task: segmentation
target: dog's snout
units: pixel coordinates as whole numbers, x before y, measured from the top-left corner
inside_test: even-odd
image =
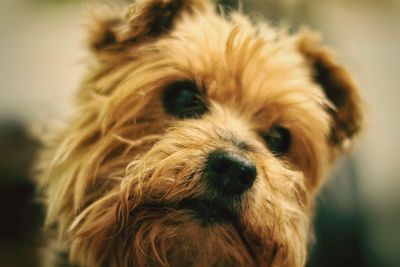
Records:
[[[209,182],[212,186],[220,192],[230,194],[239,194],[250,188],[253,184],[257,174],[256,167],[254,163],[248,159],[238,154],[221,150],[217,150],[209,154],[207,162],[206,170]]]

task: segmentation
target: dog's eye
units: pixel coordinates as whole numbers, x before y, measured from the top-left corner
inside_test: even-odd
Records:
[[[187,118],[192,118],[199,117],[204,114],[207,110],[206,104],[202,101],[200,92],[199,92],[195,83],[191,81],[179,81],[169,85],[165,91],[163,97],[163,102],[165,111],[170,114],[174,116],[182,119]]]
[[[275,154],[279,155],[283,155],[289,152],[291,145],[292,140],[290,131],[286,128],[278,126],[274,126],[269,132],[265,133],[261,133],[261,135],[265,141],[269,149]]]

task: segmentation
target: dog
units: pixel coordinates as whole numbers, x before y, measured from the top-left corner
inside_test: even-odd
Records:
[[[300,267],[306,265],[308,245],[312,239],[312,221],[314,201],[327,173],[338,157],[349,151],[361,130],[363,122],[363,105],[359,90],[348,71],[337,61],[332,51],[324,45],[318,33],[304,28],[294,33],[272,27],[264,22],[253,22],[240,12],[222,13],[210,0],[136,0],[124,10],[101,9],[93,12],[89,32],[89,47],[93,58],[77,95],[76,111],[63,128],[52,130],[46,138],[38,164],[37,183],[46,213],[45,226],[48,238],[44,258],[44,266],[185,266],[259,266]]]

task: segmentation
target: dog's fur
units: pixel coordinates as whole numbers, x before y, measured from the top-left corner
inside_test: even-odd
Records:
[[[52,132],[45,142],[45,147],[38,165],[38,181],[46,209],[46,224],[49,234],[49,242],[45,266],[57,266],[58,254],[66,254],[71,265],[94,267],[103,266],[273,266],[301,267],[305,266],[314,198],[319,189],[325,174],[336,158],[350,147],[362,124],[361,100],[357,89],[349,74],[321,42],[317,34],[304,29],[293,35],[273,28],[266,24],[251,22],[241,14],[220,15],[212,3],[205,0],[136,0],[125,12],[102,10],[93,13],[93,22],[90,26],[90,46],[95,59],[77,96],[77,111],[64,128]],[[214,193],[205,181],[204,167],[208,154],[217,149],[224,149],[244,156],[253,162],[258,170],[253,187],[231,200]],[[178,119],[165,112],[162,101],[163,93],[169,84],[183,80],[193,80],[202,91],[208,111],[199,118]],[[269,150],[259,133],[269,131],[276,124],[291,130],[292,140],[290,151],[284,155],[276,155]]]

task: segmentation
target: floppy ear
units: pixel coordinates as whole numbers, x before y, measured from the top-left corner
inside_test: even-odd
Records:
[[[122,51],[126,48],[151,39],[156,38],[166,33],[172,29],[175,20],[183,12],[191,12],[195,9],[204,10],[209,0],[135,0],[128,8],[123,11],[112,10],[106,8],[93,11],[92,16],[92,22],[89,27],[90,33],[89,43],[91,50],[97,53],[116,53]]]
[[[363,122],[362,106],[362,101],[357,87],[348,71],[342,65],[338,63],[331,51],[323,45],[318,34],[313,33],[307,30],[303,30],[298,35],[298,46],[300,51],[307,61],[312,71],[314,82],[319,85],[333,106],[329,110],[332,120],[330,140],[332,144],[341,146],[354,138],[360,130]]]

